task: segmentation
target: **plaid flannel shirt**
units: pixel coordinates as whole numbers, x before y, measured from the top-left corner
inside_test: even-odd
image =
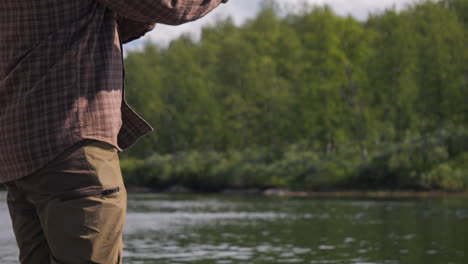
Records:
[[[159,23],[175,25],[200,18],[226,0],[24,0],[1,0],[0,5],[0,182],[16,180],[33,173],[46,165],[64,150],[83,139],[95,139],[109,143],[122,150],[134,144],[139,138],[152,131],[151,126],[135,113],[125,102],[123,94],[123,68],[121,43],[137,38],[153,27],[153,23]]]

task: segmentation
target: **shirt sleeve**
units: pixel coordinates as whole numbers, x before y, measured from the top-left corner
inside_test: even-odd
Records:
[[[176,25],[196,20],[204,16],[222,3],[225,3],[229,0],[96,0],[112,10],[113,10],[120,15],[133,20],[154,23],[159,23],[163,24]]]
[[[148,32],[154,29],[155,25],[154,23],[142,22],[133,20],[117,15],[116,19],[118,27],[119,33],[120,38],[123,44],[130,42],[139,38],[143,36]]]

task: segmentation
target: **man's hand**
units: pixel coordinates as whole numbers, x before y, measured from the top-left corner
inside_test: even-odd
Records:
[[[155,23],[143,22],[132,20],[119,15],[118,14],[116,20],[117,22],[119,35],[122,43],[127,43],[137,39],[143,36],[148,32],[154,29],[156,25]]]

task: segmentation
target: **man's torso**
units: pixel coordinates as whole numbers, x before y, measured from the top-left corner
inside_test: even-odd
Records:
[[[2,0],[0,6],[0,182],[15,180],[30,174],[44,166],[62,151],[84,138],[95,139],[109,143],[121,149],[126,148],[135,142],[138,138],[151,131],[151,127],[134,113],[122,100],[123,74],[121,48],[115,22],[115,13],[93,0]]]

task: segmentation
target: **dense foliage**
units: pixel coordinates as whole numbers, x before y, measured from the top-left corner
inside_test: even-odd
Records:
[[[371,15],[366,21],[358,21],[352,17],[339,17],[327,6],[305,8],[301,14],[279,15],[274,4],[266,6],[258,16],[241,26],[235,26],[229,18],[205,29],[199,42],[183,36],[164,49],[148,42],[143,51],[130,52],[125,60],[126,68],[127,99],[156,129],[156,133],[125,153],[122,164],[128,183],[162,188],[176,183],[200,190],[215,190],[232,187],[284,187],[302,189],[359,188],[395,189],[399,188],[428,189],[439,188],[457,190],[468,188],[468,92],[468,2],[464,0],[422,1],[400,12],[390,9],[380,14]]]

